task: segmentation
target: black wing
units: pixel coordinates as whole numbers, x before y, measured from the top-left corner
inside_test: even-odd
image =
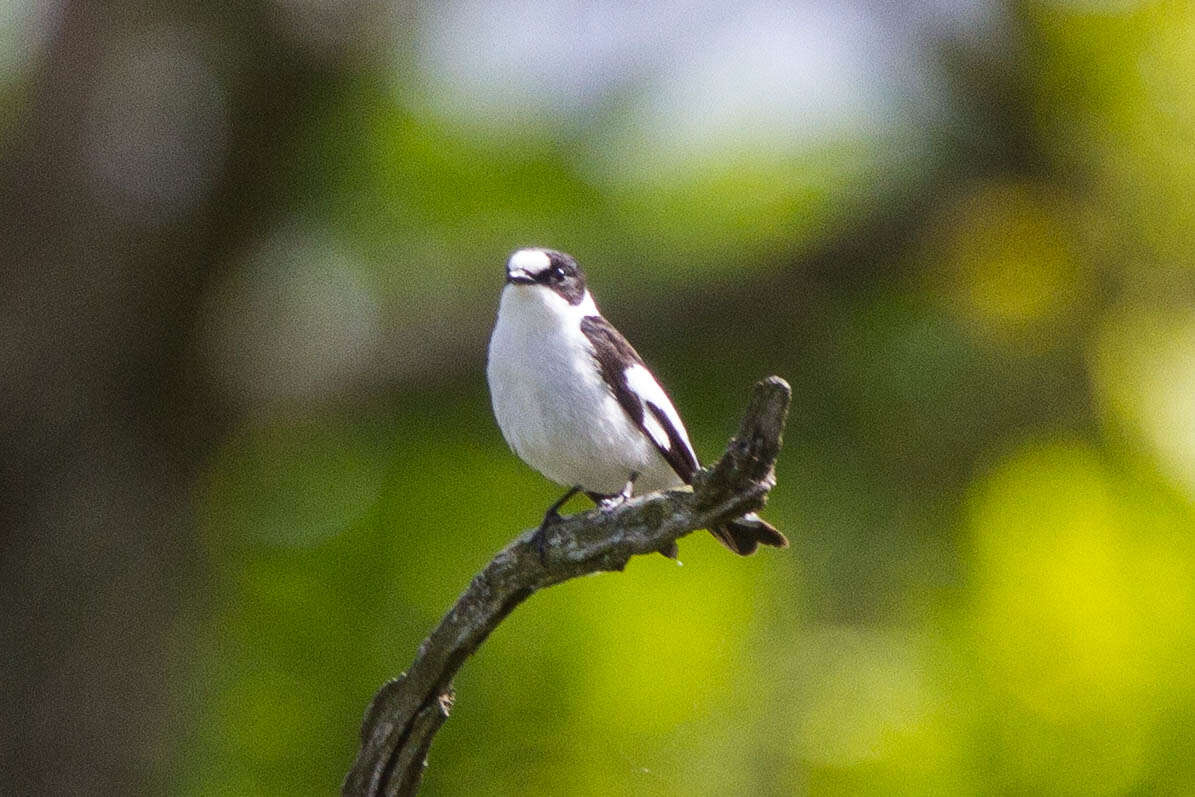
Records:
[[[689,445],[680,435],[679,431],[675,428],[662,408],[647,400],[646,406],[667,434],[669,444],[667,448],[662,447],[652,436],[658,450],[685,484],[691,483],[692,477],[698,466],[695,454]]]
[[[663,408],[644,398],[631,388],[627,380],[627,369],[635,365],[646,367],[642,359],[630,343],[610,323],[600,316],[586,316],[581,323],[581,330],[593,346],[594,355],[604,380],[627,415],[656,446],[662,456],[685,483],[689,483],[698,466],[694,452],[671,421]],[[651,434],[645,424],[647,412],[664,431],[668,440],[661,441]]]

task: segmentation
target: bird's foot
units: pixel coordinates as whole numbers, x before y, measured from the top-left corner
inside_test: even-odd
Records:
[[[625,497],[620,494],[615,494],[608,496],[603,496],[596,502],[599,512],[604,513],[609,513],[626,501]]]
[[[609,512],[626,502],[632,495],[635,482],[640,475],[636,472],[632,472],[623,488],[620,492],[613,495],[600,497],[596,500],[599,510],[603,512]]]
[[[535,549],[541,565],[546,565],[547,535],[547,529],[551,525],[562,520],[558,512],[551,511],[545,515],[541,524],[531,538],[531,542]]]
[[[533,535],[531,541],[537,552],[541,565],[546,565],[547,529],[552,525],[563,520],[558,510],[574,495],[581,490],[581,486],[574,486],[559,499],[548,508],[539,527]]]

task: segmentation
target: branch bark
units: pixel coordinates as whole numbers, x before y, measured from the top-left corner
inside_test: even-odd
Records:
[[[423,641],[408,672],[382,686],[371,702],[361,729],[361,749],[343,785],[344,795],[413,795],[419,787],[432,738],[448,716],[454,697],[451,681],[463,663],[516,606],[538,590],[578,576],[599,571],[621,571],[632,556],[656,552],[682,536],[761,508],[775,483],[774,464],[780,449],[791,393],[788,383],[774,375],[756,384],[739,431],[718,463],[695,474],[692,489],[662,491],[634,498],[608,512],[590,510],[548,527],[542,561],[533,538],[535,530],[528,530],[497,554],[472,582],[431,634]]]

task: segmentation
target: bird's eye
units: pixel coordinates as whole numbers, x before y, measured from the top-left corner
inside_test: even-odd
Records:
[[[551,276],[553,280],[557,281],[561,281],[565,278],[566,274],[564,268],[557,266],[552,269]]]

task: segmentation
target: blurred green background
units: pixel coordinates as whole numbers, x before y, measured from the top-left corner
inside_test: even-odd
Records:
[[[585,265],[601,305],[668,385],[704,460],[713,460],[737,425],[751,382],[773,372],[793,383],[795,404],[768,515],[793,546],[738,560],[703,533],[681,540],[681,567],[658,556],[538,594],[506,621],[457,678],[458,706],[432,749],[425,794],[1144,794],[1195,793],[1195,10],[1189,2],[1046,2],[676,2],[280,0],[201,3],[8,0],[0,9],[0,494],[3,794],[297,795],[334,793],[356,750],[358,722],[373,690],[408,664],[420,640],[494,551],[536,520],[559,491],[508,452],[490,415],[483,363],[506,255],[524,244],[569,250]]]

